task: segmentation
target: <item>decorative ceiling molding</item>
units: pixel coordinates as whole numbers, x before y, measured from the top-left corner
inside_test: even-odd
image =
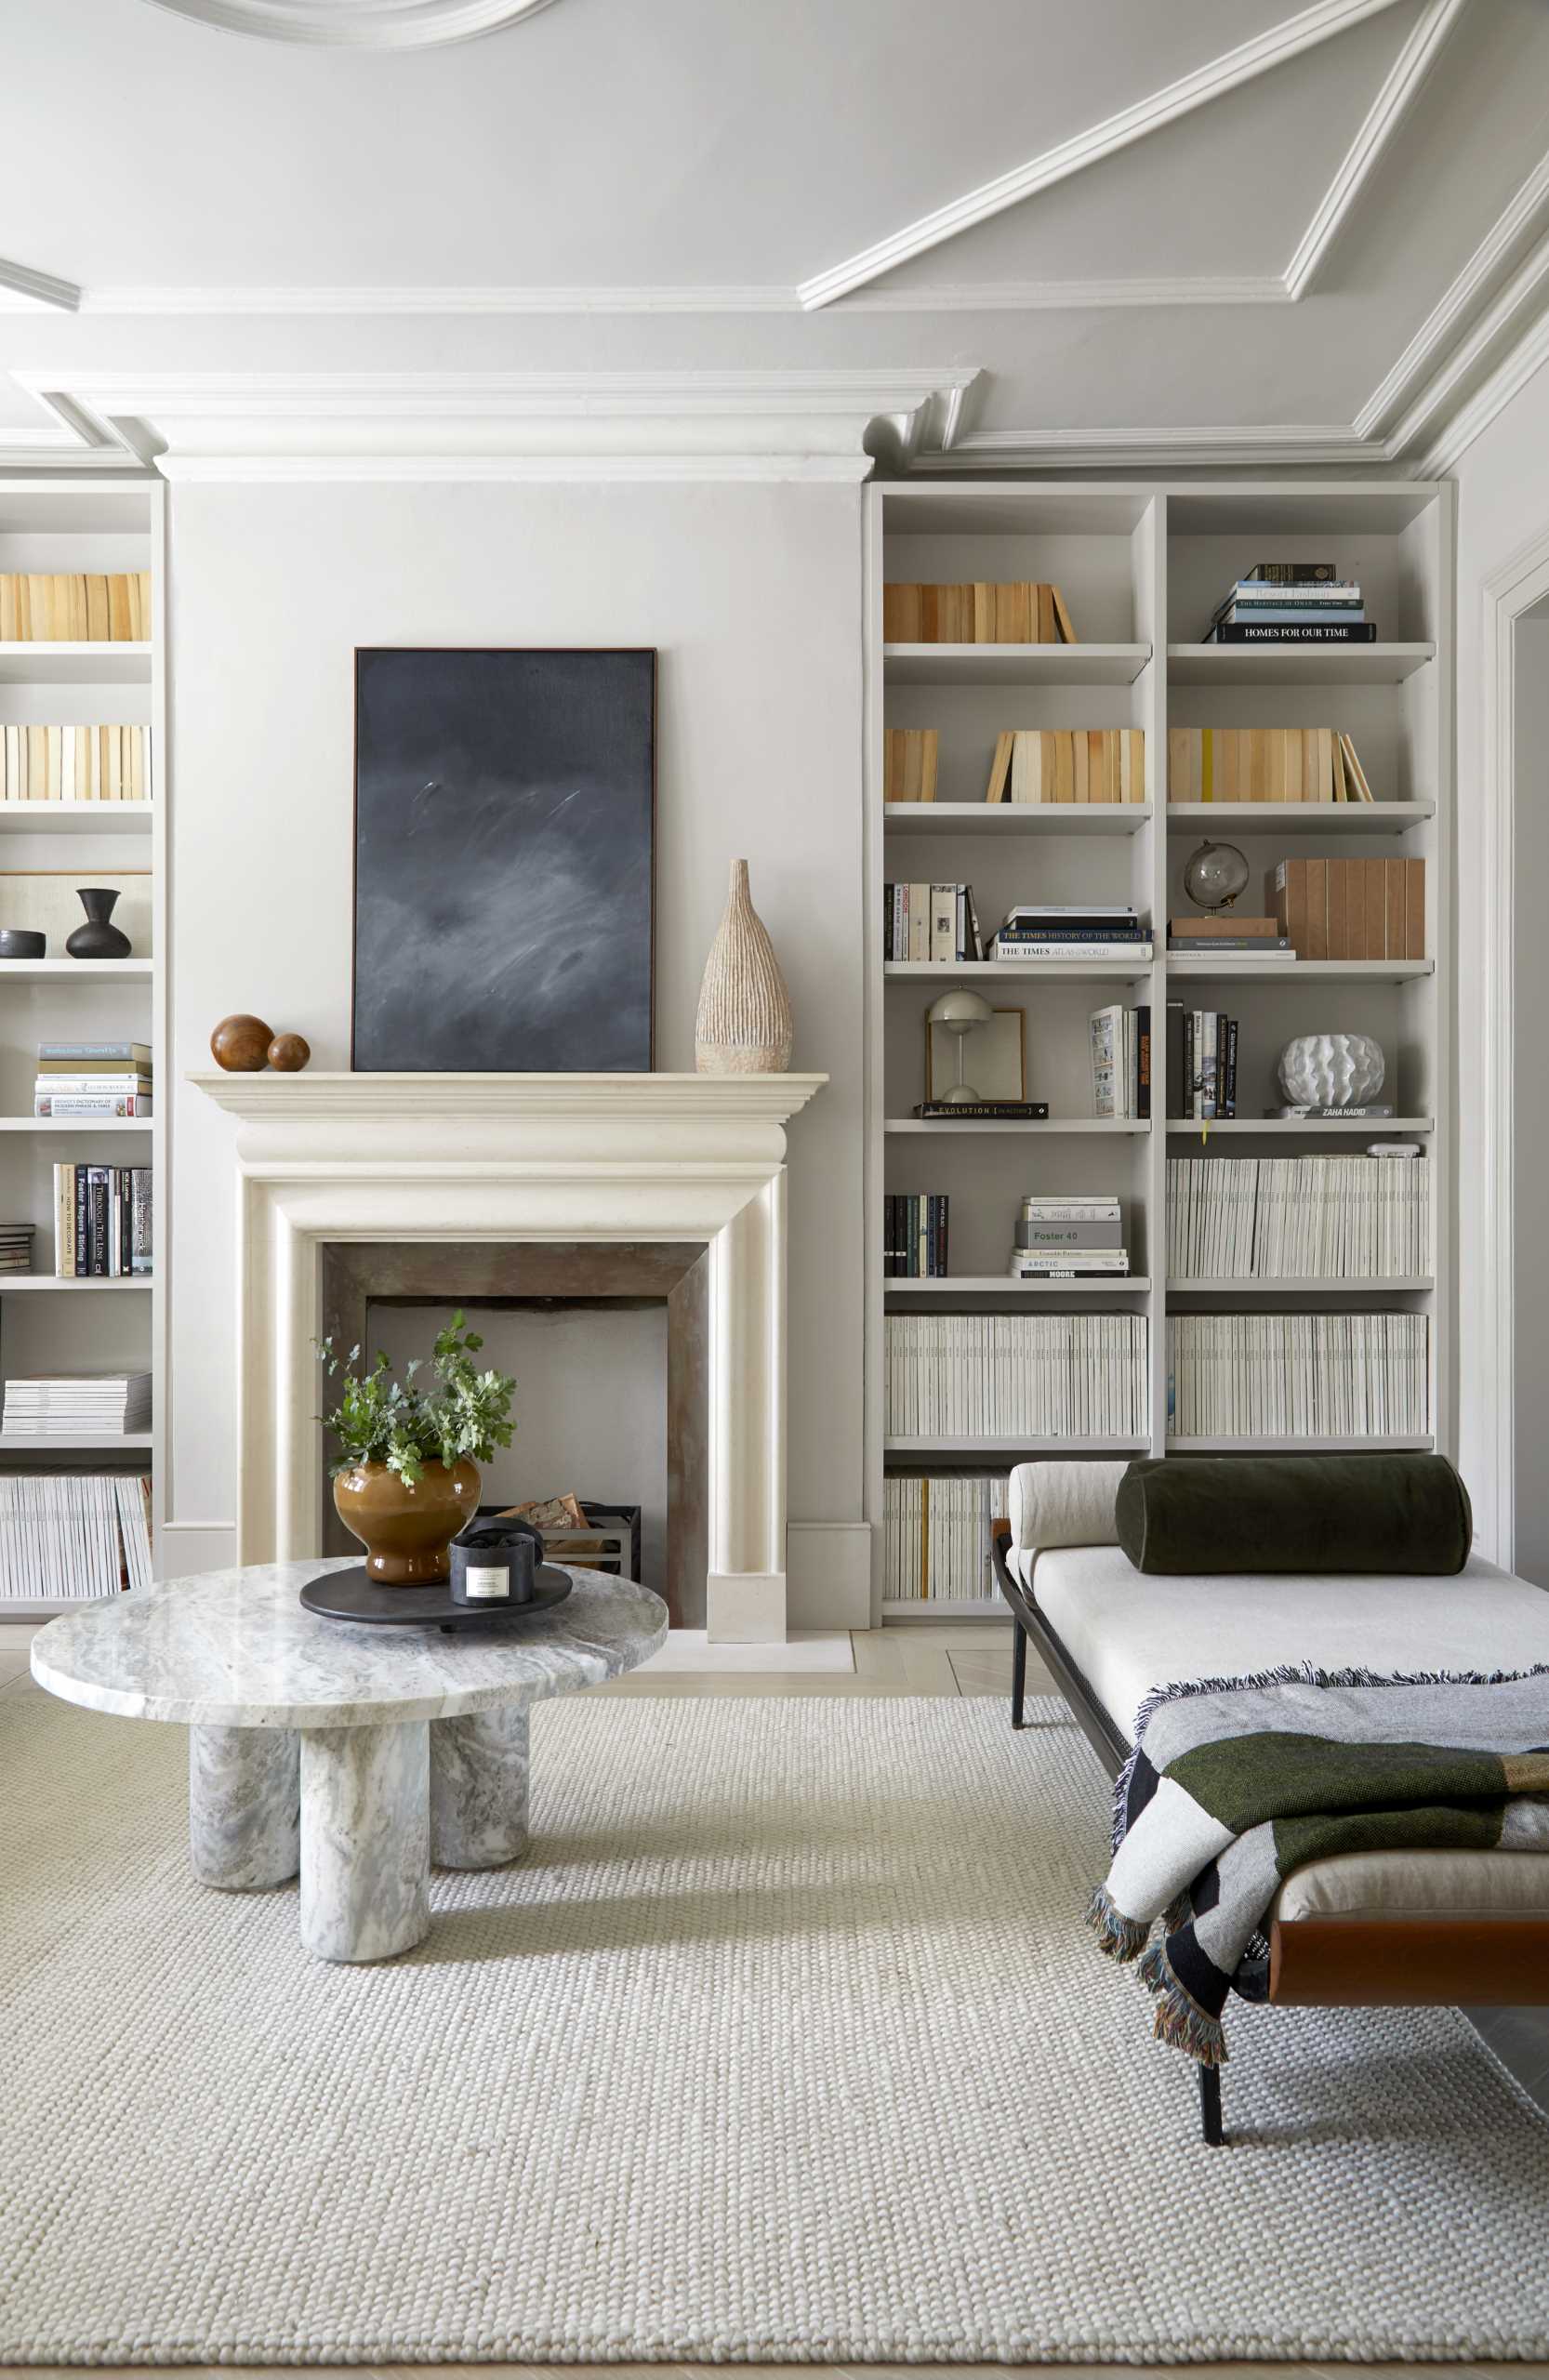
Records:
[[[0,258],[0,311],[12,311],[11,300],[19,311],[41,308],[53,311],[75,311],[79,307],[82,292],[75,284]]]
[[[391,50],[441,46],[471,39],[527,19],[550,4],[550,0],[151,0],[151,4],[185,19],[219,30],[294,44]]]
[[[879,460],[906,470],[921,452],[950,450],[977,370],[957,364],[937,370],[769,370],[406,374],[114,374],[33,368],[11,376],[52,419],[37,458],[58,459],[60,428],[74,431],[78,453],[150,462],[171,481],[862,481]],[[24,460],[29,433],[6,433],[0,454]]]
[[[922,456],[916,468],[921,470],[1092,469],[1225,466],[1341,465],[1370,462],[1372,450],[1350,430],[1339,425],[1242,426],[1207,428],[1005,430],[981,430],[961,435],[950,454]]]
[[[808,310],[825,307],[949,240],[1128,147],[1250,81],[1394,5],[1394,0],[1317,0],[1317,4],[1066,141],[949,203],[801,284],[799,295]]]
[[[671,315],[806,312],[795,285],[747,284],[604,285],[591,284],[284,286],[107,286],[81,291],[79,311],[88,315],[155,317],[271,317]],[[845,301],[842,311],[918,314],[1015,311],[1091,311],[1128,307],[1291,302],[1280,276],[1221,276],[1014,282],[863,290]]]
[[[1311,286],[1366,183],[1428,76],[1464,4],[1464,0],[1429,0],[1394,62],[1282,277],[1287,296],[1299,300]]]

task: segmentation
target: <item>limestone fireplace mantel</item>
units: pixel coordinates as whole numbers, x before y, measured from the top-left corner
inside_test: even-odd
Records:
[[[238,1120],[240,1316],[238,1331],[239,1562],[301,1559],[314,1552],[323,1481],[313,1337],[320,1328],[321,1252],[325,1243],[355,1240],[704,1240],[709,1249],[708,1541],[708,1623],[711,1637],[780,1640],[785,1634],[786,1503],[785,1125],[827,1080],[825,1075],[707,1076],[667,1074],[470,1075],[197,1072],[190,1079]]]

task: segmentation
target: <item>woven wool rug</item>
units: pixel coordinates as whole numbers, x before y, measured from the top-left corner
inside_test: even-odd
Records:
[[[1193,2071],[1151,2038],[1140,1987],[1097,1957],[1079,1914],[1105,1858],[1105,1782],[1057,1703],[1013,1737],[998,1700],[576,1699],[535,1713],[535,1852],[521,1868],[433,1881],[434,1930],[416,1953],[378,1969],[325,1967],[300,1951],[295,1888],[246,1897],[201,1891],[185,1871],[183,1730],[87,1714],[27,1691],[0,1695],[0,2353],[8,2362],[404,2362],[422,2360],[1124,2360],[1549,2358],[1549,2124],[1456,2014],[1231,2011],[1227,2150],[1198,2144]]]

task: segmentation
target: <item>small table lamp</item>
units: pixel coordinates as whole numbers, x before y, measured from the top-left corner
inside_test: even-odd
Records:
[[[964,1037],[975,1026],[989,1022],[995,1013],[989,1003],[974,992],[960,985],[942,994],[928,1010],[928,1024],[943,1027],[957,1038],[957,1082],[947,1091],[933,1092],[933,1097],[947,1104],[978,1104],[982,1094],[964,1080]]]

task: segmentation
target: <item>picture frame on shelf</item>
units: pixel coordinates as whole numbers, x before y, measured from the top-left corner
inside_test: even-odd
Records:
[[[963,1066],[984,1102],[1022,1103],[1026,1098],[1026,1012],[1020,1008],[996,1010],[986,1023],[968,1027]],[[924,1029],[924,1094],[927,1104],[937,1096],[936,1084],[948,1089],[957,1079],[959,1034],[926,1020]]]

